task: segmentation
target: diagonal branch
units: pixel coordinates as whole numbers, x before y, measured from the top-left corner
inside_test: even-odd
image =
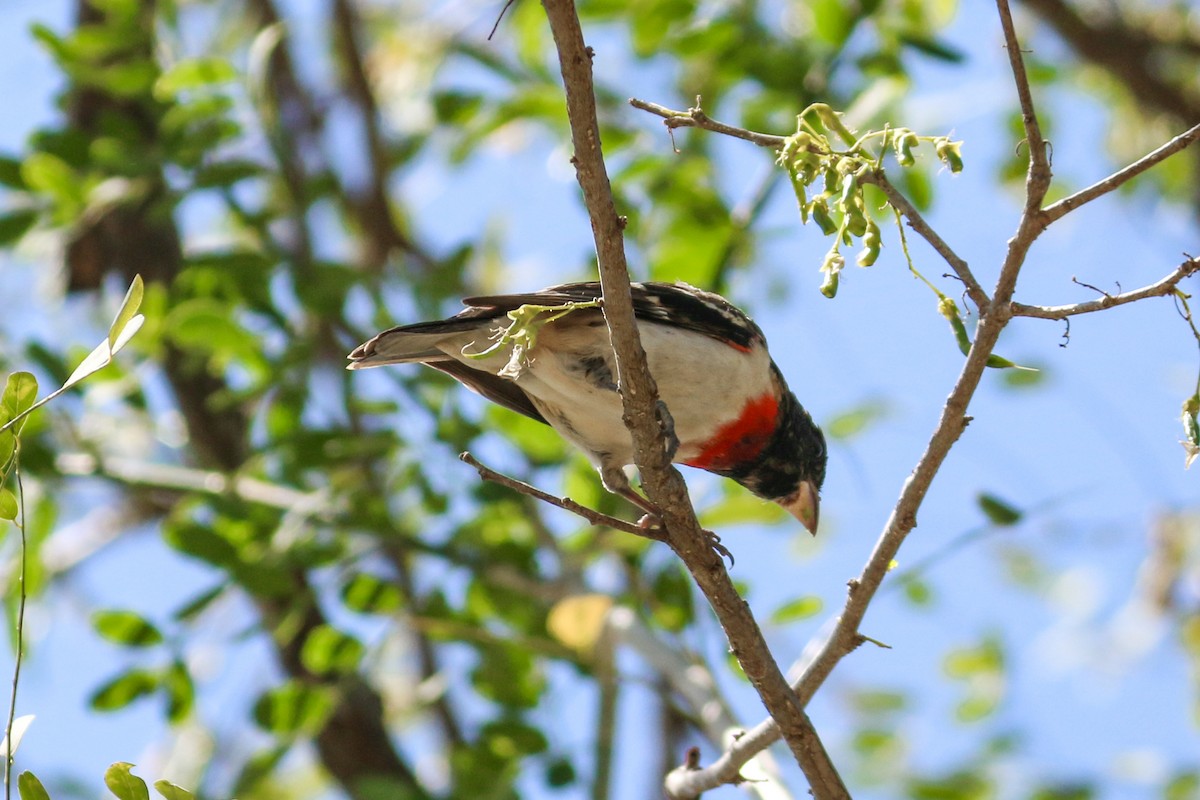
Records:
[[[658,540],[653,529],[642,528],[635,524],[601,513],[568,498],[561,498],[543,491],[527,483],[494,471],[480,462],[470,452],[462,452],[459,459],[474,467],[482,480],[493,482],[575,514],[595,525],[601,525],[632,534]]]
[[[649,373],[634,317],[623,244],[623,220],[617,215],[601,149],[591,65],[593,53],[585,44],[573,0],[543,0],[558,55],[565,87],[577,175],[591,221],[596,245],[605,314],[615,354],[626,424],[632,435],[636,462],[649,498],[658,506],[670,547],[680,556],[717,614],[741,666],[770,713],[780,724],[784,737],[818,798],[841,798],[849,796],[807,716],[777,665],[746,602],[738,595],[720,559],[697,522],[681,476],[672,466],[662,440],[656,387]]]
[[[1046,226],[1083,205],[1112,191],[1171,156],[1183,150],[1200,139],[1200,124],[1197,124],[1124,168],[1093,184],[1043,209],[1042,217]]]
[[[1055,306],[1043,306],[1012,303],[1012,310],[1014,315],[1056,320],[1061,320],[1072,316],[1099,311],[1152,297],[1165,296],[1174,293],[1179,283],[1188,277],[1200,271],[1200,258],[1189,258],[1170,273],[1158,281],[1138,289],[1114,295],[1105,294],[1094,300],[1074,304]]]
[[[982,310],[990,301],[987,294],[973,274],[969,266],[927,222],[916,207],[889,181],[882,169],[876,169],[862,177],[861,182],[874,184],[883,191],[892,206],[903,215],[912,229],[929,243],[932,248],[943,258],[963,283],[971,300]],[[692,127],[726,135],[776,150],[783,148],[787,141],[786,137],[738,128],[712,119],[697,107],[682,111],[671,109],[661,105],[631,97],[629,103],[634,107],[662,117],[668,129]]]

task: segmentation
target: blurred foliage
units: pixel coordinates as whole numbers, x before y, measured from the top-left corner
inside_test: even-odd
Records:
[[[219,766],[188,776],[199,796],[316,797],[329,789],[314,780],[299,790],[288,781],[293,760],[310,752],[339,791],[353,798],[507,798],[547,792],[582,793],[600,767],[592,749],[557,735],[563,693],[605,709],[604,681],[670,684],[671,669],[648,659],[645,674],[613,676],[614,642],[604,627],[609,607],[630,608],[655,643],[700,659],[713,632],[686,573],[643,540],[579,526],[503,488],[475,482],[453,459],[462,448],[496,448],[487,430],[505,431],[504,470],[609,513],[631,513],[550,430],[501,409],[481,412],[442,376],[397,369],[362,381],[343,370],[345,352],[381,326],[447,310],[458,297],[516,277],[497,273],[488,232],[448,242],[404,181],[424,169],[467,170],[484,151],[534,139],[562,146],[567,136],[557,65],[539,4],[520,1],[509,10],[493,40],[440,22],[432,4],[334,2],[301,10],[272,2],[83,0],[69,29],[32,28],[62,78],[56,117],[31,134],[24,151],[0,156],[0,246],[19,248],[37,240],[61,243],[63,288],[110,312],[135,275],[145,324],[124,357],[19,430],[27,509],[10,482],[17,432],[0,434],[0,520],[21,519],[28,563],[24,589],[37,598],[95,552],[85,548],[70,565],[44,558],[58,519],[75,517],[98,497],[124,511],[109,539],[144,526],[211,576],[207,587],[172,610],[97,609],[95,632],[129,655],[119,674],[95,677],[92,707],[112,712],[153,697],[172,726],[202,726],[207,685],[195,670],[194,638],[215,636],[228,648],[252,640],[274,659],[268,678],[244,687],[241,719],[258,729],[254,747],[224,749]],[[878,130],[898,116],[913,63],[957,64],[964,55],[940,35],[957,11],[955,0],[705,4],[683,0],[588,0],[579,7],[590,36],[657,73],[677,98],[701,97],[708,112],[754,130],[795,131],[797,111],[818,102],[845,109],[858,127]],[[755,262],[761,204],[732,201],[714,135],[679,135],[676,154],[651,137],[652,124],[626,111],[624,89],[598,83],[605,151],[642,276],[721,289]],[[916,700],[878,686],[852,698],[859,725],[850,743],[866,780],[915,798],[991,797],[998,779],[988,771],[1007,751],[994,741],[943,774],[913,772],[900,720]],[[945,670],[962,692],[956,717],[986,725],[1005,699],[1005,651],[1000,641],[988,639],[945,655]],[[57,340],[24,341],[0,354],[5,369],[32,369],[44,385],[72,384],[72,364],[105,366],[134,318],[121,310],[97,352],[65,352]],[[784,515],[725,481],[699,512],[710,527],[778,523]],[[665,691],[661,731],[647,712],[637,733],[677,756],[703,727],[699,712]],[[866,199],[834,165],[824,191],[844,203],[840,230],[864,238],[872,227]],[[888,400],[871,400],[848,408],[827,426],[836,442],[855,438],[890,413]],[[799,585],[770,621],[787,630],[821,613],[824,601]],[[144,800],[148,787],[122,762],[109,769],[104,782],[120,800]],[[919,164],[897,181],[922,209],[933,202],[932,166]],[[0,414],[6,422],[30,406],[37,385],[10,382]],[[1196,609],[1178,606],[1182,642],[1200,665]],[[980,506],[995,524],[1014,524],[1021,513],[989,495]],[[750,196],[764,199],[784,177],[762,152],[765,179]],[[903,584],[915,607],[935,601],[919,574]],[[24,800],[48,796],[38,779],[24,772],[17,785]],[[1176,582],[1200,551],[1193,536],[1173,568]],[[1179,773],[1168,796],[1194,795],[1195,773]],[[1054,785],[1037,797],[1081,797],[1087,788]],[[161,780],[154,787],[169,800],[192,795]],[[884,144],[907,161],[903,134]],[[600,749],[617,734],[597,730]]]

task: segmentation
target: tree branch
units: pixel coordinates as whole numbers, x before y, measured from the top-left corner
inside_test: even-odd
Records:
[[[1152,297],[1164,296],[1172,294],[1180,282],[1192,275],[1200,272],[1200,258],[1189,258],[1170,273],[1158,281],[1138,289],[1114,295],[1105,294],[1094,300],[1074,304],[1055,306],[1043,306],[1012,303],[1012,315],[1058,320],[1081,314],[1090,313]]]
[[[861,574],[849,582],[848,599],[836,624],[794,685],[797,695],[806,705],[843,657],[867,640],[858,630],[863,618],[908,533],[917,525],[916,514],[949,451],[971,420],[965,413],[984,373],[988,359],[1002,331],[1014,314],[1057,319],[1119,305],[1143,298],[1168,294],[1185,278],[1200,271],[1200,260],[1192,258],[1158,282],[1142,289],[1071,306],[1045,307],[1012,303],[1012,295],[1030,246],[1045,227],[1076,207],[1110,190],[1200,137],[1189,131],[1103,182],[1076,195],[1069,207],[1061,200],[1061,212],[1040,209],[1051,175],[1046,154],[1006,0],[997,0],[1025,120],[1030,152],[1025,209],[1008,249],[990,302],[978,303],[981,314],[975,340],[925,449],[912,474],[906,479],[897,502]],[[769,717],[743,736],[709,767],[701,769],[691,760],[673,772],[668,785],[685,787],[684,792],[698,792],[728,783],[746,761],[780,737],[777,721]],[[706,118],[631,99],[634,106],[666,118],[668,127],[697,127],[729,134],[770,148],[783,138],[741,134],[713,126]],[[899,208],[913,226],[954,268],[953,253],[912,222],[920,217]],[[900,206],[881,183],[892,204]]]
[[[1200,139],[1200,124],[1197,124],[1141,158],[1109,176],[1043,209],[1042,216],[1044,225],[1048,225],[1079,207],[1112,191],[1171,156],[1183,150]]]
[[[653,535],[653,529],[643,528],[633,523],[594,510],[570,499],[557,497],[524,482],[497,472],[482,464],[470,452],[462,452],[459,459],[474,467],[482,480],[493,482],[575,514],[592,524],[607,526],[628,533],[657,540],[662,540]]]
[[[672,466],[663,442],[656,387],[650,375],[634,317],[623,244],[623,220],[617,215],[601,149],[591,68],[592,51],[585,45],[578,17],[572,0],[543,0],[558,54],[565,87],[577,175],[591,221],[597,250],[605,314],[615,354],[625,422],[632,435],[636,462],[649,498],[659,508],[669,545],[680,556],[714,609],[730,641],[731,648],[772,717],[778,719],[785,738],[817,798],[840,798],[849,796],[807,716],[778,667],[746,602],[738,595],[721,560],[697,522],[681,476]]]
[[[1048,145],[1042,135],[1033,102],[1032,93],[1028,79],[1008,0],[995,0],[1005,40],[1005,48],[1008,55],[1020,106],[1030,159],[1026,182],[1026,203],[1025,210],[1027,215],[1039,210],[1049,188],[1052,175],[1048,153]]]
[[[932,248],[943,258],[963,283],[971,300],[982,310],[991,301],[968,266],[925,220],[921,214],[888,179],[882,170],[873,170],[860,179],[865,183],[871,183],[882,190],[892,206],[903,215],[912,229],[929,243]],[[669,128],[694,127],[748,141],[763,147],[779,150],[786,144],[786,137],[746,130],[713,120],[697,107],[680,112],[652,102],[632,98],[628,101],[632,106],[664,118],[664,124]]]
[[[709,118],[698,106],[684,111],[673,110],[661,105],[631,97],[628,102],[634,107],[654,114],[663,118],[665,126],[671,130],[684,127],[696,127],[748,141],[762,147],[780,150],[786,143],[786,137],[756,132],[728,125]]]

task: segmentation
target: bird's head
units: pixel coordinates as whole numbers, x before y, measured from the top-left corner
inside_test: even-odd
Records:
[[[825,478],[827,459],[827,449],[823,433],[789,390],[783,385],[776,427],[766,446],[752,462],[725,473],[757,495],[776,503],[801,522],[811,533],[816,534],[819,518],[819,494]]]

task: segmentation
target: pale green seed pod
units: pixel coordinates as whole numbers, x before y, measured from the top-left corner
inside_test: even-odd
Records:
[[[856,258],[856,263],[861,267],[869,267],[875,263],[880,253],[882,245],[880,229],[873,219],[867,218],[867,224],[866,231],[862,238],[863,249]]]

